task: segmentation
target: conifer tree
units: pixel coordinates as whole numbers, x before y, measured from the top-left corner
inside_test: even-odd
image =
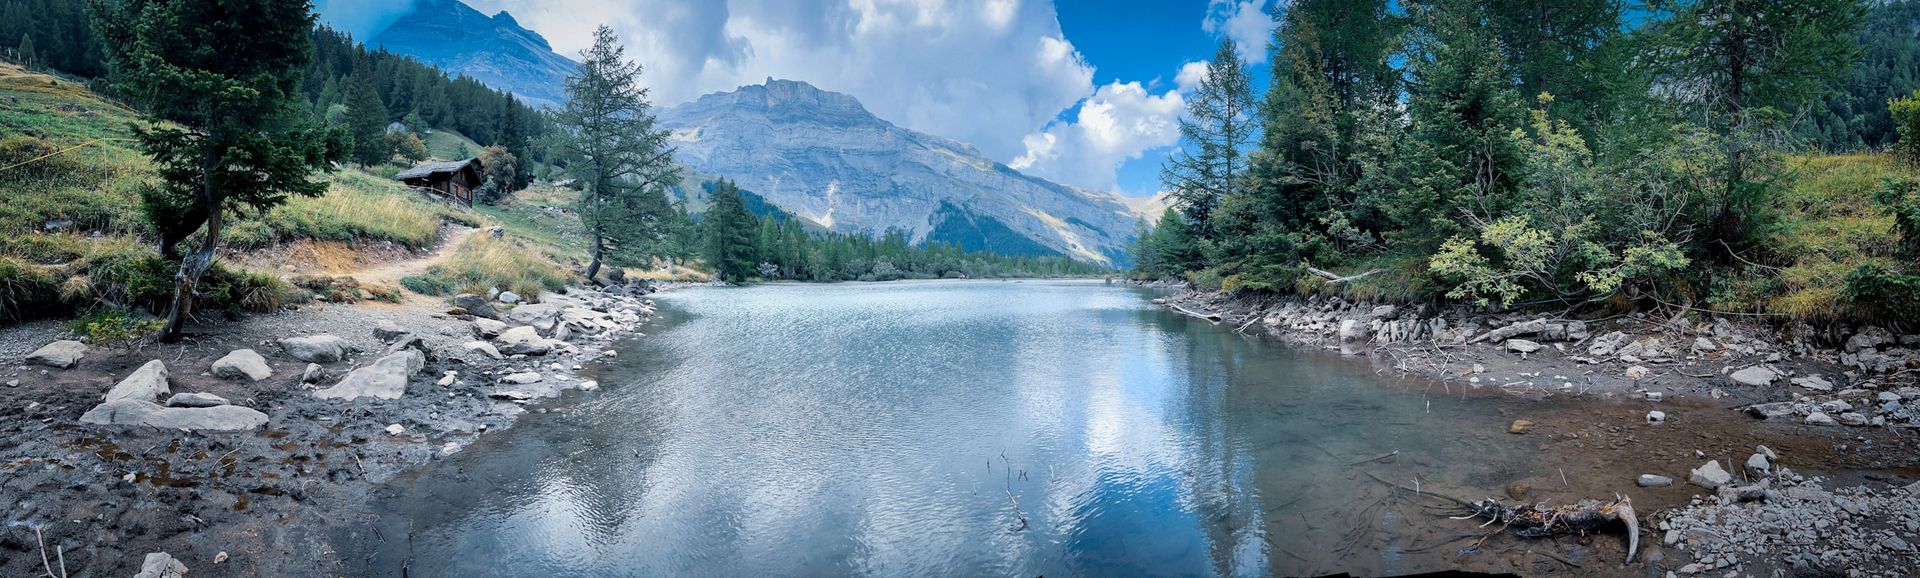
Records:
[[[357,74],[348,79],[345,104],[348,108],[346,127],[353,140],[353,159],[361,164],[370,166],[388,161],[392,155],[392,149],[385,137],[386,127],[390,121],[387,110],[379,98],[369,74]]]
[[[1162,166],[1161,179],[1200,238],[1210,238],[1213,213],[1223,200],[1230,196],[1247,169],[1241,150],[1252,142],[1256,131],[1252,116],[1255,104],[1249,81],[1233,40],[1224,38],[1207,67],[1207,75],[1188,98],[1186,115],[1179,121],[1183,146]]]
[[[746,281],[754,272],[758,250],[755,243],[757,222],[753,215],[747,210],[735,184],[724,180],[715,185],[709,194],[712,205],[703,218],[706,234],[704,257],[708,263],[724,280],[737,283]]]
[[[658,128],[645,89],[638,82],[642,67],[624,58],[624,48],[611,28],[602,25],[596,30],[594,45],[584,52],[579,74],[567,78],[568,103],[554,115],[560,129],[559,146],[569,171],[584,187],[579,212],[589,237],[590,262],[584,273],[592,279],[610,255],[634,263],[661,255],[665,248],[663,224],[672,212],[664,190],[679,180],[679,168],[673,159],[667,131]]]

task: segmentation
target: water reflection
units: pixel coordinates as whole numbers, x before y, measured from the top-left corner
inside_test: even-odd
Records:
[[[1288,352],[1152,307],[1141,290],[1074,282],[928,282],[685,291],[661,297],[675,321],[631,345],[596,377],[605,385],[393,485],[380,497],[384,524],[405,526],[408,542],[390,541],[372,563],[380,571],[407,565],[410,576],[1106,575],[1292,575],[1346,571],[1374,574],[1449,567],[1448,557],[1422,547],[1432,519],[1366,474],[1433,488],[1494,488],[1529,467],[1525,449],[1465,428],[1496,421],[1500,406],[1385,387],[1367,368]],[[1360,462],[1398,449],[1394,460]]]

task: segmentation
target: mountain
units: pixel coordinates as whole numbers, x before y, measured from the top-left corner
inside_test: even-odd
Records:
[[[877,233],[892,229],[910,231],[915,242],[936,241],[1012,255],[1060,254],[1091,262],[1124,267],[1132,261],[1125,248],[1135,231],[1137,215],[1116,196],[1068,187],[1023,174],[986,157],[966,144],[898,127],[871,114],[852,96],[818,89],[804,82],[769,79],[766,83],[713,94],[658,112],[661,125],[672,130],[679,161],[697,172],[729,178],[790,213],[836,231]]]
[[[369,46],[407,55],[456,75],[464,74],[496,89],[511,92],[535,108],[559,106],[565,100],[564,79],[578,70],[578,63],[554,52],[544,37],[523,27],[505,10],[490,17],[457,0],[417,0],[411,11],[377,34],[368,42]]]

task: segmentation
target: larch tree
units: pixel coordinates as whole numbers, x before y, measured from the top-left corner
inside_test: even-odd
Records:
[[[168,206],[148,215],[166,215],[181,222],[156,222],[157,229],[174,229],[184,222],[205,233],[197,250],[181,260],[176,277],[176,288],[159,339],[177,339],[191,312],[196,284],[213,264],[226,215],[263,212],[284,202],[291,195],[318,196],[328,185],[311,177],[327,168],[344,144],[338,132],[301,122],[295,107],[301,72],[310,60],[310,32],[316,19],[310,2],[281,0],[98,0],[91,4],[120,92],[144,110],[145,126],[136,127],[137,139],[158,168],[161,184],[143,198]]]
[[[1232,40],[1224,39],[1207,67],[1207,73],[1188,97],[1186,113],[1179,122],[1183,146],[1162,167],[1161,180],[1170,192],[1175,204],[1196,229],[1199,238],[1211,238],[1213,214],[1222,202],[1232,194],[1248,167],[1242,152],[1253,140],[1257,132],[1254,121],[1255,101],[1244,65]]]
[[[664,190],[679,180],[679,168],[674,159],[667,132],[658,127],[648,99],[648,90],[638,84],[643,67],[624,57],[624,48],[611,28],[603,25],[595,31],[595,44],[584,52],[579,74],[566,78],[568,101],[553,117],[559,129],[559,148],[568,170],[584,188],[578,211],[589,236],[590,262],[584,273],[591,280],[610,256],[633,262],[663,255],[667,249],[665,225],[673,210]]]

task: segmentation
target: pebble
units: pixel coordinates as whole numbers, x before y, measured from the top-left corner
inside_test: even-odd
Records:
[[[385,428],[386,433],[392,436],[398,436],[403,434],[407,431],[401,424],[391,424]]]
[[[1664,423],[1667,418],[1665,413],[1661,411],[1655,410],[1647,413],[1645,418],[1648,424],[1655,424]]]

